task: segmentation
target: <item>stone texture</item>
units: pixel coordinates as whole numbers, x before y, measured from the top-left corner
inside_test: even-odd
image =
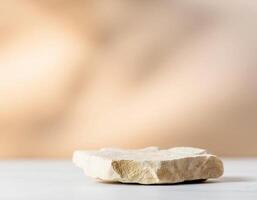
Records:
[[[201,180],[205,180],[211,178],[219,178],[223,173],[223,164],[221,160],[214,155],[209,154],[203,149],[187,147],[178,147],[165,150],[161,150],[156,147],[148,147],[148,148],[136,150],[127,150],[106,148],[98,151],[75,151],[73,157],[73,161],[75,164],[83,169],[86,175],[103,181],[112,182],[134,183],[145,184],[154,184],[177,183],[186,181]]]

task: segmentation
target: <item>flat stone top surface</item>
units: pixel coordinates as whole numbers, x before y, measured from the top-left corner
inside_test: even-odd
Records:
[[[122,160],[120,159],[129,160],[165,160],[176,159],[186,157],[194,156],[207,153],[207,151],[203,149],[188,147],[176,147],[168,149],[162,149],[162,150],[157,147],[146,147],[148,148],[133,150],[129,150],[110,148],[105,148],[98,151],[76,151],[75,154],[80,154],[83,159],[83,154],[86,155],[99,157],[109,159],[117,159]]]
[[[257,158],[252,159],[223,159],[225,168],[225,174],[219,179],[209,180],[205,183],[166,185],[154,185],[120,184],[107,184],[97,182],[90,178],[84,176],[83,172],[76,167],[71,161],[0,161],[0,200],[26,200],[30,199],[43,200],[69,200],[73,199],[80,200],[113,200],[120,199],[124,200],[141,199],[146,199],[150,200],[155,199],[166,200],[174,199],[207,200],[225,200],[229,199],[234,200],[257,200]]]

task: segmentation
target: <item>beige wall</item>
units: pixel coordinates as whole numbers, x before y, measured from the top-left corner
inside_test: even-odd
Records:
[[[67,157],[76,149],[89,149],[109,146],[133,148],[155,145],[163,147],[180,146],[195,146],[205,148],[222,156],[257,156],[257,62],[256,58],[257,42],[257,4],[253,1],[175,1],[117,1],[113,0],[93,1],[2,1],[0,3],[0,150],[0,158],[27,157]]]

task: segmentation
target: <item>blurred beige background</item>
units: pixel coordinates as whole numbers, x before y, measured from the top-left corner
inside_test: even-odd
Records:
[[[36,1],[30,0],[0,0],[0,158],[30,157],[41,158],[58,158],[69,157],[75,149],[94,149],[104,147],[138,148],[153,145],[162,147],[183,146],[194,146],[204,148],[222,156],[257,156],[257,2],[249,0],[222,1],[186,0],[137,1],[133,0],[81,0],[77,1],[67,0]]]

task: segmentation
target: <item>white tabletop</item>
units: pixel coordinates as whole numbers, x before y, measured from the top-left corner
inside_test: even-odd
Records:
[[[257,200],[257,158],[255,159],[224,159],[225,173],[222,178],[215,180],[209,180],[204,183],[187,184],[165,185],[152,185],[120,184],[106,184],[97,182],[85,176],[81,170],[68,161],[0,161],[0,200],[7,200],[15,199],[25,200],[48,200],[52,199],[57,200],[96,200],[100,199],[107,200],[113,200],[117,199],[121,200],[144,199],[181,199],[198,200],[205,199],[210,200],[215,199],[219,200],[223,199],[246,200],[250,199]]]

